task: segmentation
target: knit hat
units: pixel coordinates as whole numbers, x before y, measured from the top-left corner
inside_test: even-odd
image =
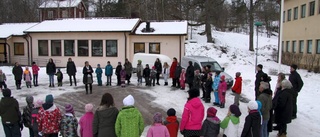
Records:
[[[65,112],[68,113],[74,113],[73,106],[71,104],[67,104],[66,106],[65,104]]]
[[[225,75],[223,75],[220,77],[221,81],[225,81]]]
[[[176,114],[176,113],[175,109],[171,108],[169,110],[168,108],[167,115],[170,116],[175,116]]]
[[[213,107],[209,107],[207,110],[207,116],[210,117],[216,117],[217,110]]]
[[[229,109],[231,113],[235,115],[237,117],[241,116],[241,112],[238,106],[233,104],[234,105],[230,105]]]
[[[198,97],[200,95],[200,91],[198,89],[192,88],[194,89],[190,89],[188,92],[189,96],[190,99],[196,97]]]
[[[291,67],[292,68],[295,70],[299,67],[295,64],[292,64]]]
[[[49,104],[53,104],[54,99],[52,94],[50,94],[46,96],[45,103]]]
[[[34,98],[32,96],[28,95],[26,98],[26,102],[29,104],[33,104]]]
[[[262,64],[258,64],[257,67],[260,67],[258,68],[263,69],[263,65]]]
[[[134,99],[132,95],[129,95],[123,99],[123,102],[124,106],[133,106],[134,104]]]
[[[2,93],[4,97],[10,97],[11,95],[11,90],[7,88],[3,89],[2,88]]]
[[[154,123],[162,123],[162,114],[160,112],[156,112],[153,117],[154,121]]]
[[[251,110],[258,110],[258,103],[255,101],[250,101],[248,104],[248,108]]]
[[[40,100],[38,100],[34,103],[34,107],[37,108],[42,106],[43,105],[43,101],[39,99]]]
[[[85,107],[85,112],[93,112],[93,105],[89,103],[90,104],[86,104]]]

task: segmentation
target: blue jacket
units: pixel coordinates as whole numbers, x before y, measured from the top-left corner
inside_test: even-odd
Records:
[[[101,77],[101,76],[103,72],[101,68],[96,68],[95,72],[97,75],[97,77]]]
[[[215,75],[212,87],[213,90],[218,90],[218,88],[220,81],[220,74],[216,76]]]
[[[112,76],[113,72],[113,68],[112,65],[106,65],[105,70],[105,75],[108,76]]]

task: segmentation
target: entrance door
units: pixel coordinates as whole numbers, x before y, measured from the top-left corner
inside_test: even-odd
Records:
[[[0,43],[0,62],[3,63],[7,63],[7,56],[6,53],[7,55],[6,48],[6,44],[4,43]]]

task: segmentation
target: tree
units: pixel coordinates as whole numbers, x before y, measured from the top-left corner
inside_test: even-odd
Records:
[[[279,19],[279,12],[280,10],[278,5],[276,1],[268,0],[264,1],[262,1],[258,4],[256,12],[257,18],[262,21],[263,21],[266,27],[267,33],[268,35],[266,36],[270,37],[271,35],[271,25],[272,21],[275,21]]]

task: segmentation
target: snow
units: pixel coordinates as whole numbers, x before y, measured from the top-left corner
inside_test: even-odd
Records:
[[[82,0],[60,0],[54,1],[56,0],[49,0],[51,1],[46,1],[42,3],[39,7],[40,8],[59,8],[57,7],[61,8],[72,7],[76,7],[80,4]]]
[[[7,23],[5,24],[1,24],[0,27],[0,38],[7,38],[13,35],[24,35],[25,33],[23,31],[37,24],[38,23]]]
[[[146,28],[146,22],[141,23],[137,29],[135,33],[135,34],[150,35],[155,34],[153,35],[161,34],[159,35],[168,34],[180,34],[184,35],[187,34],[187,21],[179,21],[181,22],[176,21],[178,22],[150,22],[150,27],[154,29],[154,32],[142,32],[143,29]]]

